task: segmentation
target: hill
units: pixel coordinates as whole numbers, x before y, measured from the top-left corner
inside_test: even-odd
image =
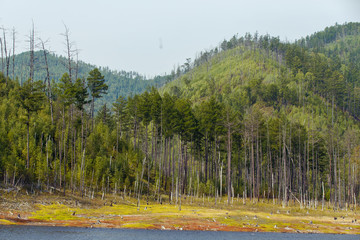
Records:
[[[237,148],[233,153],[235,158],[239,158],[238,171],[234,167],[231,171],[238,177],[233,179],[233,184],[238,183],[243,188],[248,184],[254,198],[271,189],[274,183],[279,187],[278,197],[286,199],[295,193],[300,202],[303,197],[314,197],[314,205],[323,190],[322,183],[327,186],[326,197],[340,207],[349,198],[353,189],[360,186],[351,180],[360,173],[351,171],[351,167],[359,164],[356,158],[359,148],[360,91],[360,79],[358,74],[359,60],[359,23],[350,23],[344,25],[331,27],[295,43],[285,43],[276,38],[268,36],[247,35],[239,38],[235,37],[221,44],[221,49],[215,49],[204,53],[193,63],[191,68],[179,78],[163,87],[162,92],[189,99],[195,109],[199,109],[214,100],[231,108],[227,111],[240,117],[240,123],[234,120],[224,123],[234,126],[240,124],[238,139],[233,135]],[[346,43],[347,47],[340,48]]]
[[[120,95],[126,97],[132,95],[141,93],[152,86],[159,87],[166,83],[168,76],[156,76],[152,79],[148,79],[136,72],[114,71],[106,67],[99,67],[100,71],[105,78],[105,83],[109,86],[108,93],[96,101],[96,109],[98,109],[107,102],[110,106]],[[12,55],[9,67],[9,76],[17,79],[21,82],[25,82],[29,78],[30,70],[29,66],[30,60],[30,52],[25,52],[15,56],[15,62],[14,75],[13,77]],[[47,58],[50,76],[50,78],[57,83],[64,73],[68,71],[67,64],[67,60],[65,57],[50,53],[47,53]],[[45,60],[43,51],[36,51],[34,54],[35,63],[34,70],[34,79],[37,80],[45,81],[47,76]],[[90,71],[97,66],[86,63],[82,61],[77,62],[72,62],[74,77],[86,79]]]

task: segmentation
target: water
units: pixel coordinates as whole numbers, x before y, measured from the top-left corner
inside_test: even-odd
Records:
[[[153,240],[186,240],[190,239],[203,240],[242,239],[240,240],[254,239],[258,240],[273,239],[279,240],[288,239],[312,239],[321,240],[344,239],[360,239],[360,235],[345,235],[323,234],[310,234],[276,233],[255,233],[233,232],[188,231],[181,231],[167,230],[163,231],[157,230],[145,230],[123,229],[78,228],[70,227],[56,227],[34,226],[0,226],[0,240],[49,240],[68,240],[72,239],[77,240],[89,240],[93,239],[100,240],[104,239],[109,240],[138,240],[142,239]]]

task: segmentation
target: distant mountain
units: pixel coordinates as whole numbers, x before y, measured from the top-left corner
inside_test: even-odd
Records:
[[[115,71],[112,70],[107,67],[98,67],[103,76],[105,77],[106,83],[109,87],[108,94],[97,100],[96,104],[97,108],[106,103],[111,104],[120,96],[127,96],[141,93],[151,86],[161,87],[166,81],[168,76],[157,76],[151,79],[147,79],[137,72]],[[49,53],[48,53],[47,57],[50,75],[51,80],[58,81],[65,72],[68,72],[67,65],[66,66],[67,60],[65,57]],[[15,56],[15,61],[14,76],[21,82],[26,81],[29,77],[30,67],[29,69],[30,55],[28,51]],[[34,79],[39,80],[46,80],[46,71],[43,51],[36,51],[34,55],[35,62],[34,73]],[[97,66],[80,61],[77,63],[72,61],[73,75],[75,79],[76,68],[78,69],[77,78],[87,78],[89,72]],[[13,77],[12,56],[11,59],[9,69],[9,75],[12,79]]]

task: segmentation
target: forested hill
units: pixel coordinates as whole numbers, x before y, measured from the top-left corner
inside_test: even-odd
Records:
[[[22,186],[34,190],[61,189],[65,194],[70,190],[84,197],[111,194],[130,194],[140,199],[143,193],[149,198],[168,201],[178,204],[181,197],[213,197],[214,203],[226,194],[230,205],[234,196],[249,198],[254,202],[262,198],[273,199],[274,203],[286,205],[295,200],[303,207],[314,208],[326,202],[335,209],[356,205],[360,200],[360,138],[360,97],[357,59],[348,60],[353,54],[353,48],[347,48],[342,59],[327,53],[344,39],[351,38],[358,39],[358,35],[341,35],[334,41],[329,41],[317,48],[296,43],[283,42],[276,37],[247,34],[243,37],[235,36],[229,40],[224,40],[218,48],[203,52],[192,62],[188,61],[171,75],[178,77],[160,90],[155,88],[126,98],[119,96],[111,107],[105,105],[95,114],[88,111],[89,100],[93,100],[105,94],[101,73],[96,69],[92,70],[86,86],[80,81],[73,82],[64,74],[59,83],[45,91],[41,82],[28,80],[20,86],[17,81],[6,78],[0,73],[0,177],[6,185]]]
[[[196,102],[211,95],[218,95],[221,99],[225,96],[240,94],[243,103],[253,102],[257,99],[269,104],[267,89],[277,87],[279,92],[284,95],[282,101],[278,98],[276,102],[283,106],[284,102],[298,104],[300,100],[290,99],[296,96],[299,98],[309,94],[323,98],[329,102],[334,100],[337,107],[351,114],[358,119],[360,114],[360,23],[348,23],[348,24],[332,26],[298,41],[294,44],[283,42],[277,37],[272,37],[268,35],[262,36],[247,34],[243,37],[234,37],[228,41],[224,40],[220,47],[201,53],[188,69],[186,74],[164,87],[164,90],[179,96],[187,97]]]
[[[96,109],[106,103],[110,105],[120,96],[126,97],[130,95],[138,94],[143,92],[151,86],[159,87],[166,83],[167,77],[165,76],[156,76],[152,79],[148,79],[137,72],[115,71],[112,70],[107,67],[98,67],[105,79],[105,82],[108,86],[108,94],[104,95],[104,97],[96,100]],[[50,78],[57,83],[64,73],[68,71],[68,61],[65,57],[49,53],[47,55]],[[25,82],[30,76],[30,51],[15,55],[14,73],[15,77],[21,82]],[[45,60],[43,51],[36,51],[34,54],[34,79],[37,80],[45,81],[47,74]],[[80,61],[73,61],[72,64],[74,79],[77,77],[86,79],[90,71],[96,67],[96,66]],[[13,73],[13,68],[12,55],[10,59],[9,69],[8,73],[10,77],[14,78]],[[4,74],[6,71],[6,66],[4,66]]]
[[[236,148],[232,156],[240,162],[230,171],[242,179],[237,179],[239,186],[246,185],[257,193],[251,191],[255,198],[274,183],[279,187],[278,197],[288,198],[289,191],[296,191],[300,200],[303,192],[316,198],[321,191],[322,182],[326,184],[328,197],[334,202],[342,203],[351,196],[350,191],[359,191],[359,185],[353,180],[359,176],[359,171],[350,170],[359,164],[360,72],[359,52],[360,26],[359,22],[330,27],[295,43],[281,42],[279,38],[267,35],[263,36],[247,34],[243,37],[235,36],[228,41],[224,40],[220,47],[202,53],[178,79],[164,86],[162,91],[183,98],[189,99],[198,116],[200,122],[208,122],[202,129],[205,141],[210,141],[205,144],[204,152],[214,158],[212,150],[206,150],[206,145],[216,146],[221,137],[227,138],[225,134],[221,135],[215,130],[219,125],[221,117],[217,117],[216,104],[222,104],[226,110],[223,125],[228,127],[228,132],[238,132],[240,136],[233,135],[232,148]],[[311,182],[313,186],[305,186]]]

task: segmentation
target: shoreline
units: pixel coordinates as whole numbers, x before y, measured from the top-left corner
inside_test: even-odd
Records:
[[[297,205],[284,207],[263,201],[252,203],[248,200],[245,205],[240,201],[235,200],[230,207],[222,201],[215,206],[210,200],[198,199],[184,200],[179,212],[179,205],[152,202],[136,207],[136,199],[128,198],[124,199],[118,196],[110,196],[103,200],[99,198],[90,200],[68,195],[68,196],[41,194],[34,196],[21,194],[15,198],[9,194],[2,194],[1,198],[0,211],[0,225],[16,225],[39,226],[101,228],[168,230],[219,231],[254,232],[307,233],[354,234],[360,234],[360,225],[357,220],[358,214],[350,210],[341,210],[337,211],[327,208],[322,211],[308,208],[301,208]]]

